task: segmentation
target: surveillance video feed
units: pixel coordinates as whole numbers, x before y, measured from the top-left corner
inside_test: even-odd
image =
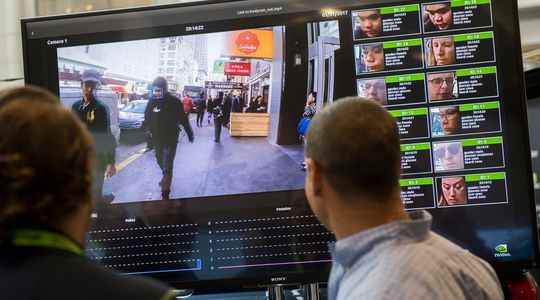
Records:
[[[78,114],[92,132],[97,144],[97,186],[94,191],[110,204],[170,198],[174,199],[297,189],[303,189],[305,176],[302,166],[303,148],[301,143],[291,147],[268,142],[271,122],[279,122],[279,112],[270,111],[269,107],[281,101],[281,96],[271,85],[281,80],[273,77],[281,76],[281,54],[274,50],[282,47],[283,31],[281,27],[274,27],[186,36],[175,36],[163,38],[62,48],[58,49],[58,61],[60,96],[62,103]],[[96,99],[88,105],[85,99]]]

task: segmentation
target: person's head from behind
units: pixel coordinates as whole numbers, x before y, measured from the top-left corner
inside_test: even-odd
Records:
[[[443,3],[429,4],[425,6],[425,12],[428,17],[429,21],[438,30],[445,30],[449,28],[453,23],[452,16],[452,11],[451,7],[450,2],[441,2]]]
[[[62,231],[70,230],[82,233],[76,237],[80,243],[84,242],[84,233],[89,223],[89,214],[93,206],[91,193],[93,165],[93,146],[91,138],[84,126],[69,110],[61,106],[56,97],[41,89],[25,87],[13,89],[0,94],[0,226],[5,230],[22,226],[39,226],[56,228]]]
[[[372,9],[374,10],[369,10],[361,11],[357,13],[357,22],[356,26],[360,27],[360,29],[364,34],[367,37],[371,38],[376,37],[380,35],[382,31],[382,20],[381,15],[377,9]]]
[[[311,122],[306,139],[306,161],[307,167],[305,191],[308,201],[314,212],[325,225],[331,230],[336,229],[333,224],[337,207],[347,211],[356,212],[375,207],[382,212],[394,212],[402,210],[399,187],[400,167],[400,147],[398,131],[396,121],[382,106],[375,102],[367,99],[351,97],[339,100],[324,109],[316,115]]]

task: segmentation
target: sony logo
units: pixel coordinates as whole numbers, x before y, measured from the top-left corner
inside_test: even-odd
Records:
[[[286,277],[273,277],[272,279],[271,277],[271,282],[279,282],[286,281]]]

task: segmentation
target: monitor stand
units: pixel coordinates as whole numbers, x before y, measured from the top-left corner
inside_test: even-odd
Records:
[[[272,286],[269,286],[267,292],[268,290],[268,300],[282,300],[284,299],[283,292],[283,286],[281,285],[276,285]]]
[[[307,284],[300,286],[304,293],[304,300],[320,300],[320,288],[318,283],[310,283],[312,284]],[[284,300],[283,285],[275,285],[273,286],[269,286],[267,290],[268,294],[268,300]]]
[[[302,285],[302,288],[304,292],[305,297],[303,298],[306,300],[320,300],[320,288],[318,283],[312,283],[308,284]]]

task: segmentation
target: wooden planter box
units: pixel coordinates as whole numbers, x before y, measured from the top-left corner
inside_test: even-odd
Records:
[[[269,122],[270,118],[269,114],[265,113],[231,113],[230,126],[230,136],[235,137],[267,137],[269,130]]]

